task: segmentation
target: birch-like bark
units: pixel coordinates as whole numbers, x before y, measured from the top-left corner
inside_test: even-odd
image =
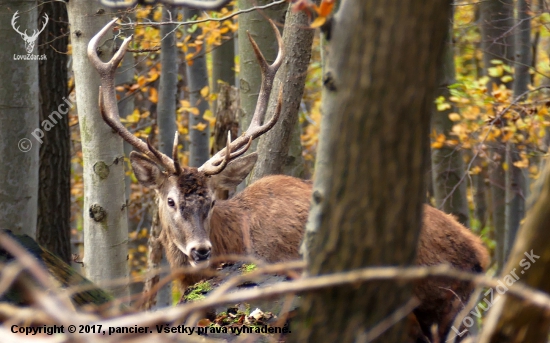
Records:
[[[116,296],[128,296],[128,264],[127,257],[128,233],[124,173],[124,156],[122,140],[102,119],[98,107],[99,75],[87,58],[87,49],[89,41],[111,18],[108,11],[97,2],[82,0],[71,0],[67,6],[71,31],[71,39],[77,103],[84,167],[84,223],[84,269],[88,278],[99,285],[103,285]],[[113,54],[112,40],[106,40],[100,47],[100,56],[108,60]],[[112,281],[117,281],[116,286]]]

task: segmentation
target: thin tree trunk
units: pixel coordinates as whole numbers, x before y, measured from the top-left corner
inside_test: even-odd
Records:
[[[436,205],[438,208],[445,212],[454,214],[461,223],[469,228],[469,209],[466,194],[467,189],[466,179],[462,177],[466,171],[464,165],[462,151],[455,146],[448,146],[444,143],[441,147],[432,147],[431,154],[432,166],[433,188]],[[450,94],[448,87],[456,82],[455,77],[455,68],[451,34],[445,45],[445,52],[439,79],[439,83],[436,97],[443,97],[448,100]],[[452,106],[448,109],[443,111],[438,111],[434,104],[432,112],[432,119],[431,123],[432,131],[437,135],[443,134],[448,140],[452,131],[453,123],[449,118],[449,114],[457,111],[456,107]]]
[[[0,40],[3,45],[4,64],[0,70],[0,136],[0,155],[3,161],[0,165],[0,227],[9,229],[18,234],[25,234],[36,238],[38,189],[39,148],[44,131],[39,125],[39,93],[38,62],[34,60],[26,60],[16,59],[15,55],[27,55],[25,43],[21,36],[12,29],[11,22],[14,15],[18,10],[17,25],[20,31],[32,32],[37,29],[37,20],[38,16],[36,1],[11,1],[1,0],[0,5]],[[35,56],[37,52],[36,46],[32,51]]]
[[[290,161],[289,151],[292,141],[297,135],[299,143],[300,134],[298,118],[299,110],[303,94],[311,53],[314,31],[308,28],[309,18],[304,12],[298,12],[288,11],[283,32],[283,44],[287,53],[282,67],[277,74],[273,86],[272,94],[278,95],[283,86],[283,105],[281,111],[281,116],[273,128],[260,138],[257,149],[258,153],[258,160],[249,181],[251,183],[265,176],[275,174],[282,174],[286,165],[291,164],[298,166],[301,164],[302,168],[295,169],[298,174],[303,173],[303,162],[301,151],[293,157],[296,161]],[[270,100],[265,120],[272,117],[277,106],[277,96],[273,96]]]
[[[67,112],[60,117],[54,116],[57,123],[52,130],[44,132],[44,144],[40,145],[39,183],[37,229],[37,241],[40,245],[56,255],[66,263],[71,263],[70,230],[71,203],[70,186],[71,169],[70,162],[70,134],[67,108]],[[49,2],[41,0],[39,20],[46,14],[51,18],[44,32],[39,36],[38,49],[40,55],[45,54],[48,58],[39,62],[40,112],[40,121],[48,120],[49,115],[59,111],[58,107],[62,104],[67,106],[63,99],[68,96],[67,58],[68,32],[68,17],[65,4],[58,2]]]
[[[492,60],[500,60],[507,65],[513,60],[513,52],[514,50],[512,38],[510,31],[513,25],[513,0],[488,0],[480,2],[481,34],[485,75],[488,75],[488,68],[493,67]],[[506,223],[506,206],[505,175],[503,164],[506,159],[506,153],[505,144],[501,141],[497,139],[497,141],[489,143],[491,150],[491,163],[489,167],[489,178],[492,197],[493,211],[492,210],[496,242],[496,247],[495,251],[498,268],[502,268],[504,264],[505,251]],[[487,86],[490,92],[493,88],[493,85],[498,85],[502,84],[500,77],[491,77]]]
[[[282,23],[288,6],[286,3],[281,5],[260,11],[254,11],[239,15],[238,39],[239,65],[240,70],[239,77],[240,102],[242,111],[242,115],[239,121],[240,129],[244,131],[249,125],[255,109],[261,83],[261,75],[258,63],[250,43],[247,37],[247,32],[249,32],[255,40],[267,61],[271,64],[276,58],[278,49],[277,42],[272,28],[266,18],[271,18],[277,24]],[[239,10],[268,4],[272,0],[237,0]],[[255,140],[247,153],[255,152],[257,144]]]
[[[234,35],[237,33],[230,33],[232,37],[221,42],[221,45],[214,47],[212,53],[212,87],[213,93],[218,94],[220,91],[219,81],[223,82],[231,86],[235,86],[235,40]],[[218,110],[216,100],[213,103],[213,112],[217,115]]]
[[[93,282],[101,285],[106,282],[106,287],[117,296],[128,296],[128,271],[127,252],[128,232],[124,177],[124,156],[122,139],[104,123],[99,112],[98,104],[99,76],[87,58],[87,49],[89,41],[109,20],[111,16],[98,14],[105,12],[100,3],[82,0],[71,0],[67,5],[71,30],[73,61],[79,120],[82,142],[82,149],[84,165],[84,239],[85,255],[83,260],[85,273]],[[99,47],[102,58],[110,58],[113,52],[109,39]],[[119,281],[117,285],[112,284],[113,279]]]
[[[507,141],[506,158],[508,168],[506,172],[506,229],[504,259],[506,260],[514,241],[522,219],[525,214],[526,178],[522,169],[514,166],[514,162],[521,160],[516,144]],[[526,0],[518,0],[516,3],[516,32],[514,45],[515,47],[515,62],[513,92],[514,99],[518,97],[527,91],[530,80],[529,68],[531,61],[531,30],[529,8]]]
[[[178,78],[178,49],[176,42],[175,25],[163,25],[161,28],[161,36],[163,39],[161,42],[161,74],[159,84],[159,100],[157,108],[157,120],[159,131],[159,141],[160,151],[168,156],[172,156],[172,149],[174,140],[174,136],[177,131],[176,116],[176,110],[178,87],[177,88]],[[158,210],[155,209],[152,214],[153,218],[152,227],[150,231],[148,258],[148,269],[153,270],[161,267],[167,271],[169,267],[166,257],[162,252],[163,248],[160,242],[160,233],[161,229],[159,225],[158,214]],[[160,289],[156,296],[156,301],[151,301],[147,304],[149,307],[160,308],[170,306],[172,302],[171,289],[171,282]],[[168,21],[177,17],[177,12],[172,8],[165,5],[163,8],[163,21]],[[147,282],[144,291],[147,292],[158,283],[159,276],[157,276]],[[160,277],[164,278],[168,272],[160,273]]]
[[[189,153],[189,166],[194,167],[200,167],[209,157],[209,141],[210,135],[209,122],[204,119],[204,114],[209,108],[208,101],[202,97],[200,91],[209,85],[204,48],[202,49],[186,67],[189,98],[191,106],[198,108],[199,112],[198,114],[189,113]],[[195,16],[200,14],[200,11],[188,9],[183,9],[184,20],[189,20]],[[191,37],[190,42],[194,42],[197,36],[202,33],[202,29],[198,28],[192,33],[188,33]]]
[[[425,190],[423,183],[425,153],[427,140],[423,139],[429,132],[429,115],[436,85],[437,73],[446,34],[450,1],[397,1],[349,0],[342,3],[333,31],[330,62],[325,75],[325,86],[334,96],[324,109],[322,147],[329,150],[322,153],[327,169],[316,176],[313,195],[313,208],[318,210],[310,212],[306,244],[307,270],[308,275],[326,274],[368,266],[391,265],[410,265],[414,260],[421,223],[421,216]],[[370,341],[367,332],[407,302],[411,295],[411,287],[390,282],[377,282],[350,287],[338,287],[303,295],[297,327],[288,338],[292,342],[343,342]],[[404,342],[405,323],[401,321],[372,341],[379,342]]]

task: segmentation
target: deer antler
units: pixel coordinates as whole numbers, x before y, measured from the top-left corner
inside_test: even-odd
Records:
[[[177,132],[173,150],[174,160],[154,148],[147,140],[147,144],[128,131],[124,125],[120,122],[114,82],[115,73],[119,64],[123,58],[126,52],[132,36],[127,37],[123,42],[119,50],[115,53],[110,61],[106,62],[101,61],[97,53],[98,45],[100,40],[115,23],[119,19],[114,19],[91,39],[88,45],[87,54],[90,61],[100,75],[101,83],[99,91],[99,106],[101,114],[105,122],[123,138],[123,139],[156,163],[165,168],[168,173],[175,174],[179,173],[181,169],[177,160]]]
[[[284,59],[284,48],[281,36],[275,24],[270,19],[270,23],[275,33],[279,49],[277,57],[273,64],[269,65],[251,35],[247,32],[250,41],[261,69],[262,77],[262,82],[254,114],[248,129],[239,137],[232,142],[228,141],[227,147],[217,153],[197,169],[207,175],[214,175],[220,173],[231,160],[245,153],[250,146],[253,140],[271,129],[279,118],[282,106],[282,86],[279,92],[276,110],[272,118],[266,123],[261,125],[264,119],[275,76]]]

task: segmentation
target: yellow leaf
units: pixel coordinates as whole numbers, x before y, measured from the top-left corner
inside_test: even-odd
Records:
[[[503,69],[501,65],[497,65],[496,67],[492,67],[487,69],[488,73],[491,77],[501,77],[503,74]]]
[[[322,16],[318,16],[311,24],[310,27],[313,28],[317,28],[323,25],[326,21],[326,17]]]
[[[444,111],[448,109],[451,109],[451,105],[450,104],[445,102],[446,103],[441,103],[436,105],[438,111]]]
[[[474,166],[470,171],[471,176],[472,175],[476,175],[480,173],[482,169],[478,166]]]
[[[462,118],[461,117],[458,113],[450,113],[449,116],[448,116],[451,121],[458,121]]]
[[[503,162],[502,165],[503,170],[506,171],[508,170],[508,164],[505,162]]]
[[[204,98],[206,98],[208,96],[209,92],[209,86],[204,86],[206,87],[203,87],[200,91],[201,96]]]
[[[504,84],[505,83],[509,82],[513,80],[513,77],[509,75],[506,75],[502,77],[501,80]]]
[[[187,109],[187,110],[194,115],[199,115],[199,113],[200,113],[198,108],[194,107],[190,108]]]
[[[527,168],[529,164],[527,160],[520,160],[522,161],[517,161],[512,164],[518,168]]]
[[[195,129],[199,131],[204,131],[204,130],[207,126],[207,124],[203,123],[198,123],[197,125],[193,126],[192,125],[192,129]]]

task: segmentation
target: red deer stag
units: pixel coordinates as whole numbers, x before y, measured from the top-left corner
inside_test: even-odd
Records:
[[[249,38],[261,68],[262,82],[255,113],[248,129],[232,143],[228,137],[227,146],[199,168],[184,167],[179,164],[177,156],[177,133],[175,139],[171,158],[131,134],[119,121],[114,82],[115,72],[125,53],[131,37],[126,38],[120,48],[109,62],[101,62],[96,52],[99,41],[117,21],[113,20],[89,42],[88,57],[101,76],[100,107],[104,121],[116,131],[121,137],[142,153],[132,152],[130,158],[135,175],[143,186],[152,188],[157,192],[160,220],[162,228],[161,240],[172,268],[208,261],[211,255],[234,254],[252,254],[268,262],[285,261],[299,258],[299,248],[308,214],[312,189],[311,182],[280,175],[265,177],[257,181],[230,200],[214,200],[213,189],[232,189],[242,181],[251,170],[257,158],[256,154],[240,157],[249,147],[252,141],[273,127],[280,114],[283,93],[279,92],[276,112],[272,119],[262,125],[275,75],[283,60],[284,50],[279,32],[272,22],[279,46],[279,53],[272,65],[268,64],[253,39]],[[460,269],[479,272],[484,271],[488,264],[488,255],[479,238],[457,222],[453,217],[431,207],[424,206],[424,223],[420,237],[417,264],[432,265],[447,262]],[[455,282],[451,280],[435,279],[415,284],[415,293],[422,303],[415,312],[424,333],[429,337],[432,323],[440,326],[440,334],[446,333],[452,319],[458,310],[456,300],[465,302],[471,292],[471,286],[467,283]],[[188,277],[180,280],[181,286],[186,286],[198,281],[198,277]]]

